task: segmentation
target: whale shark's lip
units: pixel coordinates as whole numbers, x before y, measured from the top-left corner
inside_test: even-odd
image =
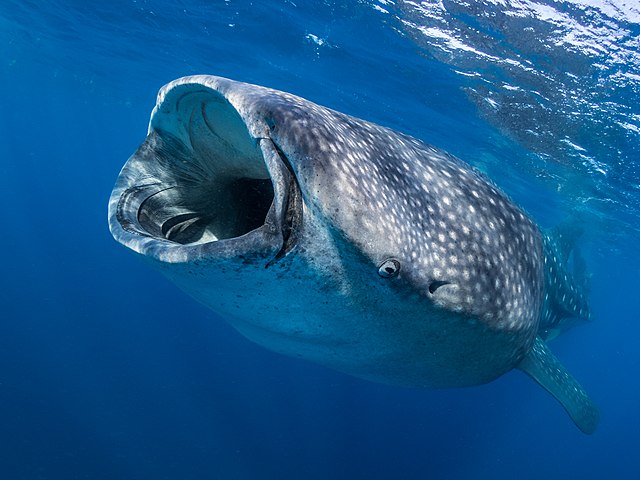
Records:
[[[120,173],[109,202],[109,222],[112,235],[121,243],[139,253],[161,262],[180,263],[198,260],[248,259],[269,265],[290,251],[296,240],[295,232],[302,214],[299,187],[286,157],[269,137],[255,137],[250,134],[244,119],[222,95],[212,90],[178,88],[176,92],[165,94],[163,101],[154,111],[146,141],[128,161]]]

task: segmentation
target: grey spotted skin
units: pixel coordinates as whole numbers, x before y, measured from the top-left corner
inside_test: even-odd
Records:
[[[587,311],[578,290],[571,291],[566,261],[557,256],[552,273],[548,256],[554,247],[524,213],[483,175],[449,154],[401,133],[325,108],[291,94],[213,76],[196,76],[179,79],[162,88],[151,118],[147,139],[123,167],[109,202],[109,227],[115,239],[148,259],[182,289],[218,313],[244,335],[271,350],[313,361],[365,379],[407,386],[456,387],[486,383],[515,368],[522,369],[559,399],[583,432],[594,431],[597,412],[586,395],[561,395],[577,385],[539,343],[561,329],[578,304]]]

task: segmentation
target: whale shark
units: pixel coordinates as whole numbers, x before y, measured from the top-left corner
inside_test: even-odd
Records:
[[[584,390],[552,353],[546,343],[572,326],[590,320],[587,291],[578,274],[584,270],[575,246],[579,230],[568,226],[545,232],[485,175],[458,158],[406,134],[329,109],[292,94],[215,76],[199,75],[177,79],[160,89],[145,140],[122,168],[109,201],[109,225],[113,238],[149,261],[183,290],[217,313],[244,336],[276,352],[301,358],[368,380],[404,386],[437,388],[464,387],[487,383],[516,368],[528,375],[558,400],[581,431],[592,434],[598,422],[598,410]]]

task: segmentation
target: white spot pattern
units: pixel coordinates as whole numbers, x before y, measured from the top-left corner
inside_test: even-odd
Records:
[[[313,203],[343,232],[357,244],[368,246],[368,254],[376,265],[387,256],[398,258],[403,266],[397,281],[407,281],[429,299],[428,286],[433,281],[446,282],[447,286],[431,297],[441,307],[480,319],[493,328],[535,330],[540,314],[542,291],[542,243],[540,231],[517,207],[486,178],[456,158],[397,132],[298,100],[287,97],[288,106],[267,113],[276,125],[271,136],[284,152],[295,150],[297,158],[306,158],[310,161],[293,166],[307,200]],[[324,142],[332,145],[320,159],[316,154]],[[281,132],[276,127],[281,121],[289,126]],[[296,120],[293,128],[288,116]]]

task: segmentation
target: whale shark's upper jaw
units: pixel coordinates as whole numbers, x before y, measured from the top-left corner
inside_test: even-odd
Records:
[[[141,254],[164,262],[177,263],[205,259],[250,259],[266,264],[290,250],[295,237],[291,232],[301,217],[300,191],[287,159],[268,137],[257,138],[251,135],[245,121],[231,104],[222,95],[210,90],[186,88],[166,96],[154,111],[146,141],[128,161],[121,172],[110,199],[109,218],[111,232],[117,240]]]

